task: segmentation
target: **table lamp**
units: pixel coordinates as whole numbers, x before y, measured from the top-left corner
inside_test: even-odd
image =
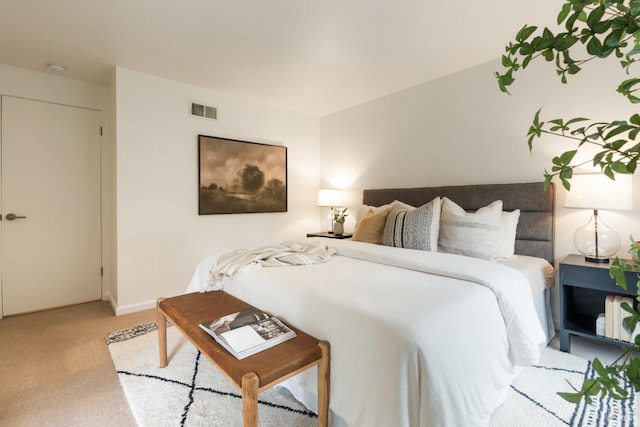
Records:
[[[571,188],[566,197],[564,206],[568,208],[593,209],[593,215],[586,225],[576,230],[574,234],[574,244],[577,250],[584,255],[586,261],[597,263],[608,263],[610,258],[616,254],[620,247],[620,238],[618,233],[606,225],[598,215],[598,210],[632,210],[632,196],[631,175],[625,175],[617,174],[614,181],[601,173],[586,173],[584,174],[575,174],[571,179]]]
[[[322,207],[330,207],[330,222],[331,226],[329,231],[332,235],[334,231],[334,217],[335,209],[344,205],[346,200],[346,195],[343,190],[333,189],[319,189],[318,194],[317,202],[317,206]]]

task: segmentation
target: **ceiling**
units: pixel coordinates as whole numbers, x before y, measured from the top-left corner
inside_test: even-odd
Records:
[[[524,24],[553,25],[562,0],[535,2],[524,0],[447,1],[419,0],[47,0],[0,0],[0,63],[50,73],[46,66],[49,61],[67,66],[66,77],[108,85],[114,65],[316,116],[321,116],[498,58],[504,46]]]

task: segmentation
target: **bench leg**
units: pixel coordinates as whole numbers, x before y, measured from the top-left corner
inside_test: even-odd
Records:
[[[157,301],[157,323],[159,346],[159,355],[160,367],[163,368],[167,366],[167,342],[166,317],[162,311],[159,307],[159,303],[165,298],[159,298]]]
[[[322,358],[318,366],[318,425],[321,427],[328,427],[329,423],[329,400],[330,378],[330,352],[329,343],[325,341],[320,341],[318,344],[322,353]]]
[[[259,378],[254,372],[250,372],[242,376],[242,395],[243,417],[243,427],[258,427],[258,402],[259,382]]]

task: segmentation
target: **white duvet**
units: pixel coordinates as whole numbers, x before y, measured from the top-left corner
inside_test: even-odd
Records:
[[[521,367],[536,362],[546,340],[534,310],[530,287],[524,275],[513,268],[487,261],[456,255],[394,248],[351,241],[331,241],[337,252],[328,263],[290,267],[251,267],[239,270],[225,286],[224,290],[275,315],[331,345],[331,383],[330,408],[335,416],[331,423],[355,426],[487,426],[494,409],[503,402],[509,385]],[[316,391],[315,372],[308,371],[294,377],[288,385],[303,402]],[[209,257],[200,264],[187,291],[204,290],[214,257]]]

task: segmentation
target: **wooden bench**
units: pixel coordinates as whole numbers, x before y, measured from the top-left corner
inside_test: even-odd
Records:
[[[318,366],[318,426],[328,427],[330,357],[329,344],[325,341],[321,341],[289,325],[298,335],[294,338],[241,360],[235,358],[198,326],[201,322],[248,309],[258,309],[222,291],[213,291],[204,293],[194,293],[168,298],[159,298],[157,304],[160,367],[167,367],[167,350],[166,319],[170,320],[181,333],[214,365],[221,371],[242,394],[243,420],[244,427],[258,427],[258,393],[267,389],[313,366]]]

